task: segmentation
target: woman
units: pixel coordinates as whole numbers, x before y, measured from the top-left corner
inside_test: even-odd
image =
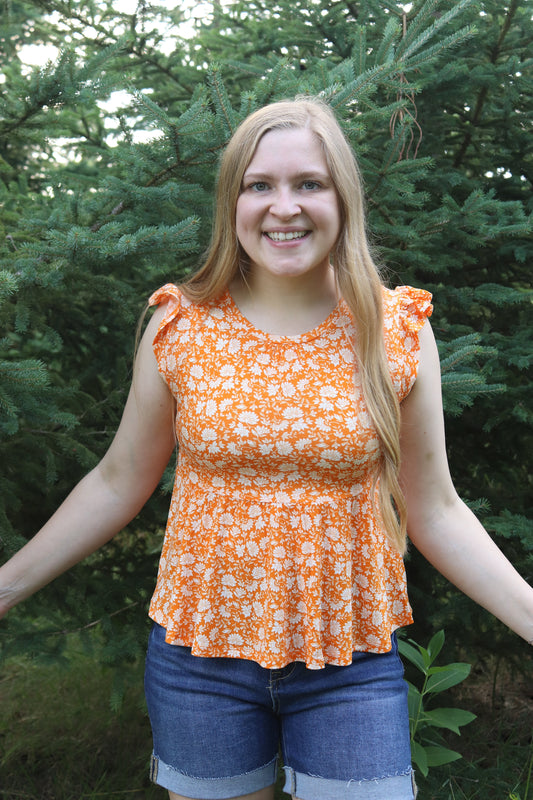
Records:
[[[181,287],[165,285],[150,298],[156,308],[139,347],[131,392],[116,437],[99,465],[75,489],[39,534],[0,571],[0,609],[3,613],[108,540],[137,514],[156,486],[178,439],[179,459],[157,583],[149,613],[154,621],[147,658],[146,691],[154,738],[151,778],[168,789],[170,798],[272,798],[280,743],[286,772],[285,790],[300,800],[359,798],[413,800],[405,685],[394,630],[411,622],[402,558],[406,534],[436,568],[530,643],[533,638],[533,590],[515,571],[453,489],[446,460],[438,355],[427,317],[431,311],[429,293],[406,286],[390,291],[382,285],[366,241],[360,180],[354,157],[329,107],[318,100],[301,98],[271,105],[252,114],[235,133],[221,161],[212,245],[202,269]]]

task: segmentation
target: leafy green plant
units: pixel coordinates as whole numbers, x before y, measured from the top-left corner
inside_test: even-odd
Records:
[[[411,740],[412,760],[423,775],[427,776],[430,768],[443,765],[461,758],[461,754],[446,747],[438,730],[445,729],[452,731],[460,735],[460,727],[472,722],[477,716],[463,709],[445,707],[429,708],[436,696],[464,680],[469,674],[471,668],[469,664],[461,662],[440,666],[434,665],[445,642],[445,632],[441,630],[433,636],[426,648],[411,640],[398,639],[400,654],[422,673],[422,684],[420,689],[408,680],[409,693],[408,698]]]

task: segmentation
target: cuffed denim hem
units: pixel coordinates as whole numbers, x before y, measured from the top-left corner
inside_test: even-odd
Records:
[[[191,776],[184,774],[163,762],[159,757],[153,754],[151,759],[150,778],[152,782],[175,793],[191,798],[198,798],[202,800],[224,800],[248,794],[265,788],[275,783],[277,778],[277,757],[269,763],[253,771],[239,775],[219,778],[204,778]]]
[[[402,775],[385,777],[372,780],[357,781],[353,780],[349,781],[333,780],[297,772],[289,767],[284,767],[286,778],[283,790],[299,800],[413,800],[416,796],[416,787],[412,770]]]

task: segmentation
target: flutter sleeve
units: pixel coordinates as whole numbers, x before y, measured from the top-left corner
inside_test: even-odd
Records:
[[[427,319],[433,312],[432,295],[424,290],[408,286],[400,286],[393,290],[384,289],[384,325],[385,347],[391,371],[391,376],[400,402],[408,395],[416,379],[419,362],[419,332]]]
[[[153,347],[159,370],[175,396],[178,390],[177,381],[177,370],[181,348],[179,340],[187,335],[188,321],[182,320],[182,311],[187,302],[177,286],[169,283],[156,290],[149,299],[149,306],[156,306],[166,303],[166,308],[164,316],[159,325],[153,341]]]

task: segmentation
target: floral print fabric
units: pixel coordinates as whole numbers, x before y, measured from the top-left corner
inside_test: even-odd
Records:
[[[173,284],[165,285],[150,298],[151,305],[167,302],[166,313],[153,343],[159,368],[176,400],[176,430],[179,454],[167,526],[150,616],[166,629],[166,641],[191,647],[193,655],[242,657],[276,669],[298,659],[311,668],[350,664],[353,650],[388,652],[391,631],[412,621],[402,557],[389,543],[372,508],[373,476],[380,457],[378,440],[363,401],[351,344],[355,332],[348,309],[342,300],[322,325],[300,336],[275,336],[256,329],[240,312],[227,291],[215,301],[197,305],[188,301]],[[393,380],[400,401],[408,394],[416,377],[419,346],[417,333],[431,312],[431,294],[408,286],[383,290],[385,343]]]

